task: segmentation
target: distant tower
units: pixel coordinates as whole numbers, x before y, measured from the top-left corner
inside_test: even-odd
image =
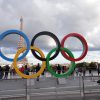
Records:
[[[18,49],[22,48],[24,45],[24,40],[22,36],[20,36],[20,38],[18,42]],[[22,32],[23,28],[23,18],[21,16],[20,21],[20,29]]]
[[[25,47],[24,40],[24,39],[21,35],[18,42],[18,49],[23,48],[21,47]],[[19,61],[18,64],[27,64],[28,62],[28,60],[26,58],[25,56],[25,58]],[[21,16],[20,21],[20,30],[23,31],[23,18]]]

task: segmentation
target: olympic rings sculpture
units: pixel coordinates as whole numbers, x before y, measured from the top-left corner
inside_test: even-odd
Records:
[[[26,46],[28,47],[24,47],[18,50],[14,58],[14,59],[6,57],[2,52],[1,50],[0,52],[0,56],[5,60],[13,62],[13,66],[18,75],[24,78],[35,78],[41,75],[46,67],[47,66],[48,71],[54,76],[58,78],[65,77],[67,77],[71,75],[75,69],[75,61],[79,61],[83,59],[86,55],[88,51],[88,46],[86,41],[84,37],[81,35],[77,33],[73,33],[67,34],[62,40],[60,44],[60,42],[56,35],[52,33],[47,31],[43,31],[36,34],[33,38],[31,42],[31,44],[28,38],[25,33],[21,32],[23,31],[15,30],[9,30],[7,31],[6,31],[1,34],[0,35],[0,41],[2,41],[7,35],[12,34],[17,34],[21,36],[25,39],[26,43]],[[32,55],[33,54],[38,60],[42,61],[42,64],[40,69],[36,74],[28,75],[25,74],[19,71],[19,69],[17,67],[17,61],[22,60],[28,53],[31,48]],[[45,56],[41,50],[37,47],[35,46],[35,42],[36,38],[37,38],[42,35],[47,35],[54,39],[54,40],[56,43],[57,47],[53,49],[48,53],[46,57]],[[71,63],[71,64],[67,72],[66,72],[62,74],[57,74],[52,68],[52,66],[50,66],[49,61],[55,59],[59,53],[61,51],[63,57],[72,62]],[[70,37],[75,37],[80,40],[83,46],[83,51],[82,55],[78,58],[74,58],[74,56],[70,50],[65,47],[64,48],[64,44],[65,40],[69,38]],[[36,53],[37,51],[40,55],[39,57]],[[55,53],[51,58],[51,56],[54,51]],[[18,56],[22,53],[24,54],[20,56],[20,57]]]

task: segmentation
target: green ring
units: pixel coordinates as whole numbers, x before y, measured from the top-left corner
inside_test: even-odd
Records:
[[[52,68],[49,63],[51,54],[57,50],[57,48],[55,48],[51,50],[48,54],[46,58],[47,58],[46,62],[48,71],[54,76],[58,78],[62,78],[67,77],[71,75],[75,69],[75,65],[76,67],[75,62],[71,61],[71,65],[68,70],[67,72],[60,74],[55,73],[55,72]],[[60,52],[62,50],[66,52],[70,57],[74,58],[74,56],[71,51],[66,48],[60,48]]]

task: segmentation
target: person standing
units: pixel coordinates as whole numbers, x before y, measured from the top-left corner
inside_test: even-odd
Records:
[[[91,69],[89,69],[89,74],[91,77]]]
[[[27,65],[25,65],[25,67],[24,74],[29,75],[29,71],[27,67]]]
[[[61,74],[61,66],[58,64],[57,68],[58,74]]]
[[[36,67],[36,74],[40,69],[40,64],[38,62],[38,65]],[[37,78],[37,81],[39,81],[39,75]]]
[[[8,79],[8,75],[10,67],[8,66],[10,65],[6,65],[5,68],[5,75],[4,79]]]
[[[78,68],[75,69],[76,75],[77,77],[79,73],[78,72]]]
[[[79,76],[82,76],[82,68],[80,66],[78,69]]]
[[[0,79],[2,79],[3,75],[3,70],[1,66],[0,67]]]
[[[83,76],[85,76],[86,72],[86,68],[84,66],[83,68]]]
[[[23,74],[25,69],[23,65],[20,69],[20,70]]]
[[[100,68],[98,64],[99,63],[96,63],[97,69],[98,77],[100,73]]]
[[[62,66],[62,73],[65,73],[67,70],[66,66]]]

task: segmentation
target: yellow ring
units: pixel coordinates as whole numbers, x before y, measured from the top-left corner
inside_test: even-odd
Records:
[[[42,61],[42,64],[40,69],[36,74],[28,75],[23,74],[25,73],[20,72],[17,66],[17,61],[18,57],[22,52],[26,50],[26,47],[22,47],[24,48],[19,49],[16,54],[14,58],[13,65],[14,68],[18,75],[24,78],[29,78],[27,79],[31,78],[35,78],[41,75],[46,67],[46,61]],[[46,58],[45,57],[42,51],[38,48],[34,46],[33,48],[31,45],[30,49],[32,49],[38,52],[42,58]]]

